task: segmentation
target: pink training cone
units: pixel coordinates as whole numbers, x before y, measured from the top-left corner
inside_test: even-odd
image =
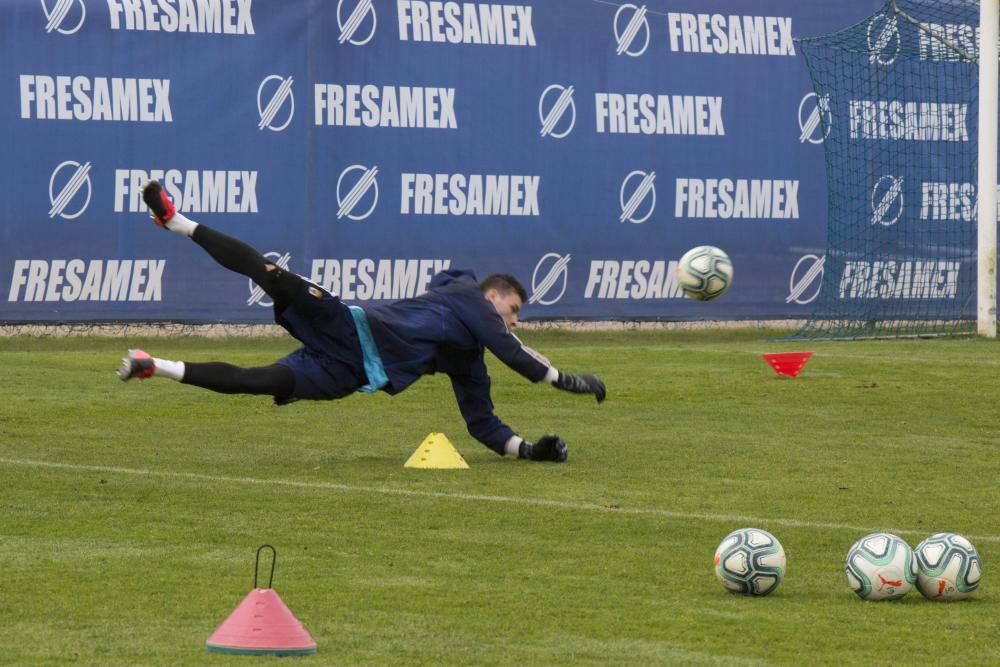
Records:
[[[317,644],[273,589],[254,588],[207,640],[207,650],[211,652],[247,655],[274,655],[281,656],[316,654]]]
[[[808,352],[795,352],[763,354],[762,357],[773,369],[778,376],[796,377],[814,353],[810,351]]]

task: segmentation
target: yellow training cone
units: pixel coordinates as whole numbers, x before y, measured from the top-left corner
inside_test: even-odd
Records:
[[[468,464],[443,433],[430,433],[405,463],[403,467],[434,469],[456,469],[469,468]]]

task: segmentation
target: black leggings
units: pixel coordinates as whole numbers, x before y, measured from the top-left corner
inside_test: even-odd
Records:
[[[274,302],[276,310],[280,312],[292,302],[301,291],[302,279],[295,274],[287,271],[268,260],[255,249],[244,242],[200,224],[195,230],[192,239],[198,244],[223,267],[248,277],[261,287]]]
[[[244,368],[221,362],[185,362],[185,370],[182,382],[221,393],[232,394],[247,394],[270,395],[281,401],[288,398],[294,389],[294,376],[291,370],[279,364],[257,367]]]
[[[284,310],[301,292],[302,278],[275,265],[248,244],[200,224],[195,230],[192,239],[201,246],[222,266],[252,279],[274,302],[276,311]],[[222,393],[272,395],[279,402],[286,402],[294,390],[295,380],[291,370],[279,364],[258,367],[244,368],[221,362],[185,362],[185,372],[182,382]]]

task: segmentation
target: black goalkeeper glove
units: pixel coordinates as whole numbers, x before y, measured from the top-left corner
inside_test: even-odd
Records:
[[[547,434],[534,443],[525,440],[520,443],[519,449],[518,458],[534,460],[535,461],[544,461],[565,462],[568,457],[568,447],[564,441],[558,436],[553,434]]]
[[[578,394],[585,394],[589,393],[594,394],[598,403],[600,403],[605,399],[606,393],[606,389],[604,383],[594,375],[589,373],[573,374],[567,374],[560,371],[557,380],[553,383],[556,388]]]

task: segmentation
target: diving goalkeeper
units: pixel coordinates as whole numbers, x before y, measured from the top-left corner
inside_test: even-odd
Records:
[[[444,271],[434,276],[426,293],[418,297],[364,308],[344,305],[340,299],[301,277],[274,264],[246,243],[188,219],[176,209],[157,181],[148,182],[141,193],[157,225],[192,239],[222,266],[251,278],[273,300],[275,320],[303,345],[269,366],[244,368],[221,362],[183,362],[155,358],[141,350],[130,350],[117,373],[121,380],[163,377],[222,393],[270,395],[278,405],[301,399],[326,400],[342,398],[358,391],[398,394],[424,375],[440,372],[449,375],[459,408],[471,435],[498,454],[539,461],[565,462],[569,453],[565,441],[550,433],[533,442],[523,439],[494,414],[484,353],[487,348],[502,362],[532,382],[546,381],[559,389],[579,394],[593,394],[599,404],[606,398],[605,384],[591,373],[567,374],[555,369],[546,358],[521,343],[511,330],[519,324],[518,314],[527,296],[523,286],[509,274],[492,274],[479,284],[469,271]]]

